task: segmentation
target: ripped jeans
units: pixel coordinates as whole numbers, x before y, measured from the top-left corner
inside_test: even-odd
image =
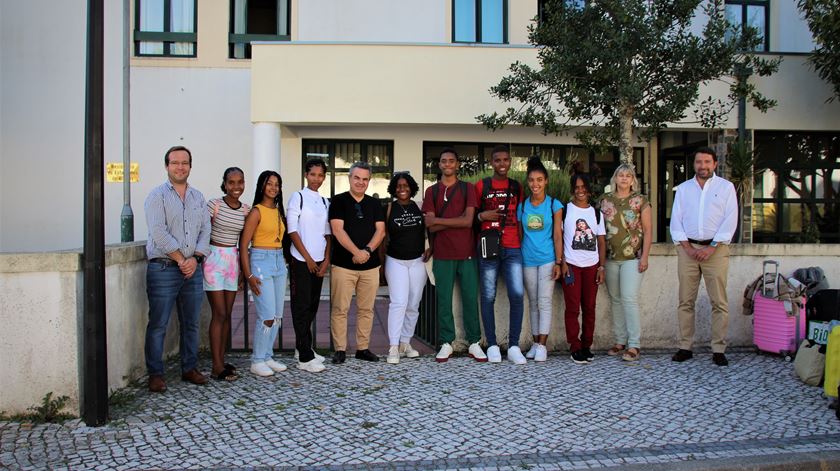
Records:
[[[271,359],[273,354],[273,347],[282,321],[287,278],[287,271],[282,250],[253,249],[253,247],[250,251],[250,258],[251,272],[261,280],[260,295],[254,294],[256,313],[253,343],[252,363],[264,362]],[[274,321],[272,326],[266,326],[265,321]]]

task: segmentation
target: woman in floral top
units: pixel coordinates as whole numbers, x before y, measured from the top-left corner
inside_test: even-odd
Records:
[[[615,344],[607,353],[612,356],[622,355],[624,361],[637,361],[640,355],[640,315],[638,297],[643,276],[648,267],[648,258],[652,240],[651,209],[648,199],[639,192],[639,186],[634,167],[629,164],[621,164],[616,170],[611,180],[612,191],[603,197],[600,204],[607,230],[607,244],[608,254],[606,268],[606,283],[611,301]]]

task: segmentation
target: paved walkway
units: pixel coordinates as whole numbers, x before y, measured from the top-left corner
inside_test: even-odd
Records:
[[[0,467],[34,469],[240,468],[269,467],[428,469],[481,468],[506,469],[580,469],[631,465],[636,469],[701,469],[705,464],[820,456],[840,457],[840,423],[817,388],[805,386],[794,377],[792,365],[777,358],[746,353],[730,354],[730,367],[714,367],[709,354],[701,354],[683,365],[671,362],[668,355],[645,353],[641,362],[632,365],[599,354],[591,365],[574,365],[566,355],[551,356],[546,364],[479,364],[467,358],[456,358],[445,364],[436,364],[429,356],[392,365],[351,360],[317,375],[291,369],[266,380],[244,373],[240,381],[199,386],[180,383],[174,362],[168,366],[169,392],[153,395],[141,388],[130,388],[124,405],[113,408],[110,425],[93,429],[74,421],[59,425],[24,425],[0,422]],[[233,356],[232,361],[246,371],[247,356]]]

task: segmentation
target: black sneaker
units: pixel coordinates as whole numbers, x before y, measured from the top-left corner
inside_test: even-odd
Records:
[[[378,356],[374,354],[368,349],[358,350],[355,354],[355,358],[366,361],[376,362],[379,360]]]
[[[594,359],[594,355],[589,348],[586,348],[582,349],[582,352],[588,362],[592,362]]]
[[[337,364],[344,363],[346,359],[346,352],[344,351],[335,351],[333,355],[331,360],[333,364]]]
[[[590,362],[587,358],[583,350],[578,350],[571,353],[571,357],[575,364],[587,364]]]

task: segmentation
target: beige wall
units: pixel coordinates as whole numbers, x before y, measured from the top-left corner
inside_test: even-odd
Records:
[[[69,395],[68,411],[78,415],[81,373],[83,273],[80,253],[76,251],[35,253],[0,253],[0,322],[4,327],[4,334],[0,338],[0,377],[4,378],[3,383],[15,388],[0,388],[0,410],[10,414],[25,412],[28,407],[39,403],[46,393],[53,392],[54,396]],[[108,382],[109,392],[125,386],[130,382],[145,375],[144,343],[148,314],[148,304],[145,289],[145,242],[137,242],[106,247],[106,311]],[[178,352],[178,331],[177,314],[173,311],[164,347],[166,357]],[[201,345],[207,345],[207,327],[210,319],[209,306],[205,300],[202,307],[201,322]]]

